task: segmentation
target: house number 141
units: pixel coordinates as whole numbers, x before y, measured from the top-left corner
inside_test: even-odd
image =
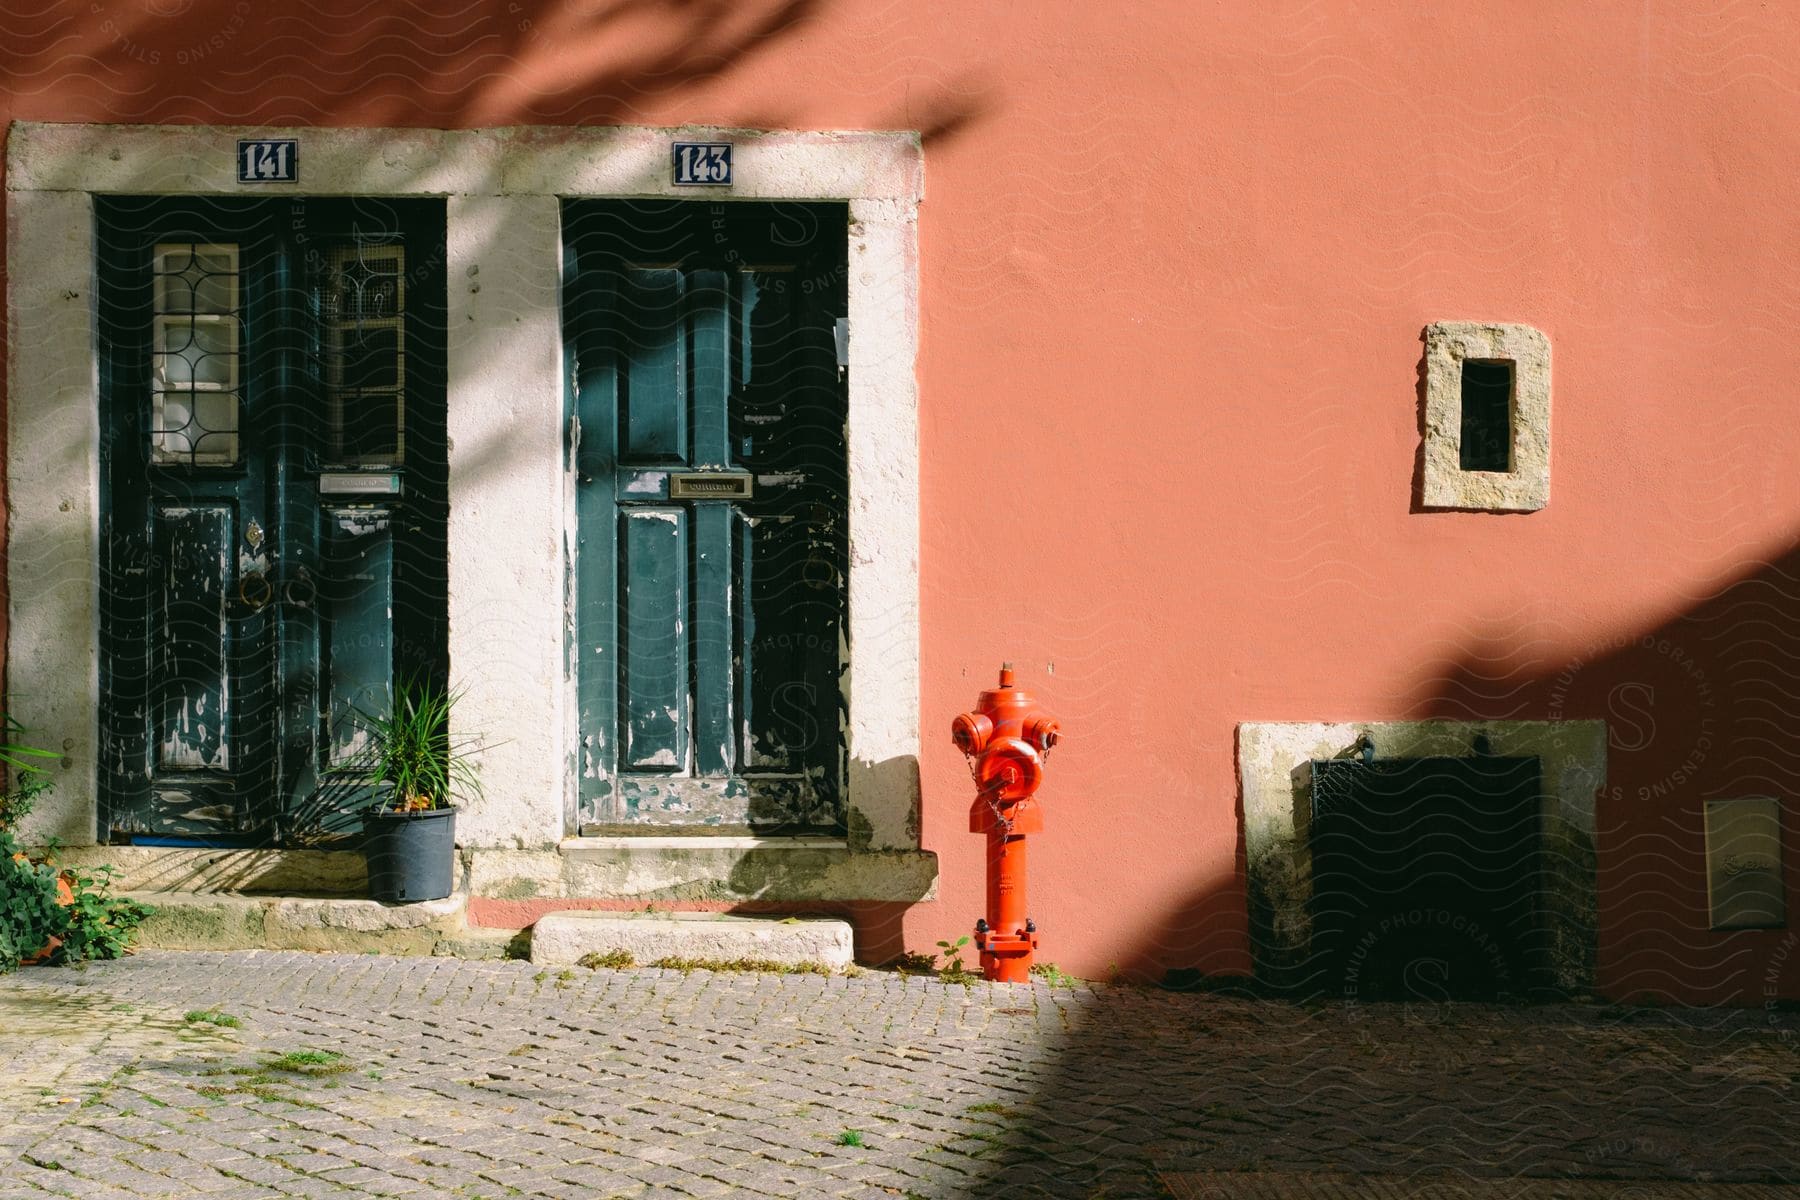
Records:
[[[298,148],[296,139],[267,139],[263,140],[239,140],[238,145],[238,183],[297,182]]]

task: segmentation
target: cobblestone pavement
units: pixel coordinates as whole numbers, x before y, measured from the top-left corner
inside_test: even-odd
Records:
[[[0,1196],[268,1198],[346,1196],[486,1197],[729,1196],[961,1197],[972,1196],[1376,1197],[1583,1200],[1800,1197],[1800,1015],[1760,1011],[1672,1011],[1581,1005],[1544,1008],[1299,1005],[1133,989],[965,986],[874,972],[851,978],[641,970],[543,971],[526,963],[262,953],[161,953],[79,970],[29,969],[0,983]]]

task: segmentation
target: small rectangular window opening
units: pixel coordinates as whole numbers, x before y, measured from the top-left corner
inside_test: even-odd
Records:
[[[1462,470],[1510,473],[1512,469],[1511,453],[1514,364],[1511,360],[1470,360],[1462,362],[1460,466]]]

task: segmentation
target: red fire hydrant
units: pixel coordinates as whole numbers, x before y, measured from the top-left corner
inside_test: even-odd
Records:
[[[1038,709],[1030,697],[1016,686],[1011,662],[1001,665],[998,687],[983,691],[974,711],[959,715],[952,721],[952,739],[968,758],[978,793],[970,811],[970,831],[988,835],[986,918],[976,922],[975,938],[985,979],[1006,982],[1028,982],[1037,936],[1026,906],[1026,835],[1043,831],[1042,812],[1034,796],[1042,780],[1044,760],[1059,738],[1058,721]]]

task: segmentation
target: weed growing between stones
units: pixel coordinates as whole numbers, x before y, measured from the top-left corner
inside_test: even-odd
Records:
[[[630,951],[615,948],[604,952],[591,952],[580,957],[577,961],[577,965],[593,970],[602,969],[623,969],[635,966],[635,959]]]
[[[184,1014],[184,1019],[189,1025],[204,1024],[227,1028],[239,1028],[242,1024],[240,1017],[220,1011],[216,1006],[205,1010],[190,1010]]]
[[[968,969],[961,955],[962,949],[971,939],[966,935],[953,942],[942,940],[937,943],[942,954],[934,954],[908,951],[901,954],[890,966],[901,975],[934,975],[949,984],[971,984],[982,979],[980,972]],[[940,967],[938,960],[941,956],[945,960]]]
[[[341,1052],[306,1049],[286,1052],[266,1058],[256,1066],[222,1066],[205,1069],[198,1074],[213,1081],[194,1088],[198,1094],[212,1100],[222,1100],[234,1096],[249,1096],[262,1101],[276,1101],[304,1108],[319,1108],[294,1090],[299,1082],[294,1076],[324,1080],[321,1086],[329,1088],[338,1086],[338,1080],[329,1077],[350,1073],[355,1069]]]
[[[781,974],[810,974],[829,976],[833,973],[830,968],[818,962],[783,962],[772,960],[747,958],[732,960],[720,960],[697,958],[666,957],[649,964],[653,967],[678,971],[685,975],[697,970],[720,972],[751,972]]]
[[[288,1052],[265,1062],[262,1068],[267,1071],[277,1071],[314,1076],[322,1076],[346,1073],[353,1069],[341,1052],[322,1050],[301,1050]]]
[[[654,968],[674,970],[687,974],[697,971],[833,975],[831,967],[815,962],[784,962],[775,960],[751,958],[728,960],[666,956],[644,965]],[[631,968],[639,965],[631,952],[617,948],[602,952],[590,952],[577,960],[577,965],[593,970]],[[862,974],[861,968],[845,967],[844,974],[850,978]],[[540,981],[546,976],[541,972],[536,978]]]
[[[966,968],[960,952],[971,940],[968,935],[964,935],[954,942],[940,940],[937,944],[945,961],[938,973],[948,981],[959,982],[970,975]]]
[[[1010,1118],[1020,1114],[1018,1110],[998,1102],[985,1102],[968,1106],[965,1112],[991,1114],[1006,1118]]]

